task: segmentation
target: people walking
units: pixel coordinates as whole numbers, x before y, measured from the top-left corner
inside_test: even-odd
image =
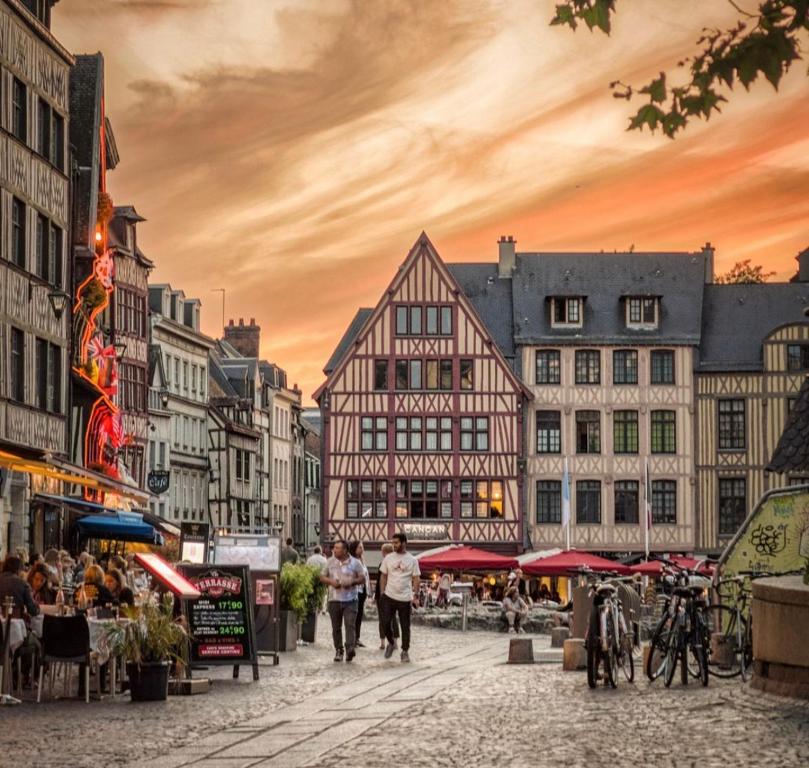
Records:
[[[324,566],[326,565],[327,559],[323,554],[320,546],[316,545],[313,550],[312,554],[307,558],[306,563],[309,566],[317,567],[319,572],[322,572]],[[319,611],[322,615],[326,613],[326,597],[324,594],[324,599],[319,607]]]
[[[356,647],[366,647],[361,641],[361,628],[364,616],[364,607],[370,591],[370,582],[368,570],[364,562],[364,546],[362,542],[354,541],[349,546],[349,553],[361,563],[364,575],[364,582],[358,586],[358,603],[355,634],[356,632]]]
[[[333,547],[333,553],[321,570],[320,581],[329,586],[328,595],[328,610],[331,621],[335,653],[334,662],[340,662],[344,659],[349,664],[355,656],[355,639],[358,598],[358,585],[366,581],[362,564],[349,554],[347,541],[337,540]],[[343,624],[345,628],[345,646],[343,642]]]
[[[299,556],[297,550],[293,547],[293,538],[287,538],[284,546],[281,547],[280,558],[281,566],[289,562],[293,564],[297,563]]]
[[[387,634],[385,628],[386,615],[383,609],[383,605],[385,597],[381,590],[381,571],[376,580],[375,587],[374,598],[377,608],[380,643],[380,650],[384,650],[386,646],[386,638]],[[399,625],[394,615],[391,621],[391,628],[394,639],[394,649],[396,646],[396,641],[399,637]],[[393,545],[387,541],[381,548],[381,561],[384,561],[385,557],[393,552]]]
[[[391,621],[397,616],[401,626],[401,637],[402,645],[401,658],[402,662],[409,662],[411,608],[417,604],[420,576],[419,564],[415,557],[407,552],[407,536],[403,533],[396,533],[392,538],[393,552],[386,556],[380,567],[381,592],[384,596],[382,608],[385,615],[384,623],[387,643],[384,658],[390,658],[395,650],[394,640]]]

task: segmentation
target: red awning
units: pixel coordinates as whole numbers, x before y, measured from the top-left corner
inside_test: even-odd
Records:
[[[585,568],[595,571],[610,571],[623,575],[631,574],[630,568],[616,561],[610,560],[584,551],[570,550],[552,556],[528,563],[523,566],[524,573],[528,575],[547,576],[565,576],[578,569]]]
[[[418,559],[421,571],[430,570],[469,571],[501,571],[510,570],[518,567],[518,561],[514,558],[500,555],[472,547],[466,546],[459,546]]]
[[[183,576],[176,571],[169,563],[157,554],[149,553],[135,553],[135,561],[175,595],[181,598],[195,599],[201,597],[201,593]]]
[[[663,563],[658,560],[653,560],[632,566],[630,570],[633,573],[650,576],[661,576],[663,568]],[[692,570],[696,569],[699,562],[698,560],[684,556],[672,556],[669,558],[675,565]],[[709,574],[713,572],[712,568],[707,565],[700,569],[700,573]]]

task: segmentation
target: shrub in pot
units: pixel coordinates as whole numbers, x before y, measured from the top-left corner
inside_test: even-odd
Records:
[[[315,566],[310,566],[303,563],[288,563],[283,564],[280,577],[281,638],[281,646],[278,650],[294,650],[300,624],[304,623],[310,610],[311,601],[317,584],[319,584],[319,569]]]
[[[306,566],[312,569],[313,586],[313,590],[307,605],[307,612],[306,617],[301,629],[301,637],[303,641],[310,643],[314,643],[316,638],[317,616],[324,602],[328,587],[320,581],[320,569],[316,566]]]
[[[173,617],[173,595],[166,594],[159,598],[150,595],[139,609],[129,609],[124,613],[132,620],[124,625],[111,625],[106,636],[109,648],[116,655],[122,656],[126,661],[132,701],[148,701],[163,700],[167,699],[169,674],[172,662],[185,662],[187,649],[187,632],[181,623]]]

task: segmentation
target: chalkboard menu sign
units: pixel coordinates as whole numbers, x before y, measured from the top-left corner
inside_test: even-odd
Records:
[[[258,670],[249,566],[243,565],[211,565],[181,564],[176,567],[201,593],[201,598],[183,601],[191,637],[191,664],[218,665],[234,665],[234,677],[238,677],[239,665],[248,664],[253,666],[253,679],[258,681]]]

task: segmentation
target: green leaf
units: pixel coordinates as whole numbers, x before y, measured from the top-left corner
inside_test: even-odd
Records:
[[[758,72],[758,67],[753,53],[748,51],[741,56],[737,67],[739,78],[745,88],[749,90],[750,84],[756,79]]]
[[[642,129],[645,124],[653,131],[657,128],[659,123],[663,122],[664,114],[660,108],[652,104],[647,104],[640,108],[636,114],[630,121],[630,125],[628,130]]]
[[[596,3],[594,7],[594,19],[596,24],[605,34],[609,35],[611,30],[610,25],[610,7],[611,3],[607,0],[596,0]]]
[[[567,25],[575,30],[577,23],[573,10],[569,5],[563,4],[565,5],[557,5],[555,15],[551,22],[551,25]]]
[[[667,93],[665,73],[661,72],[659,77],[640,90],[641,93],[644,93],[649,95],[652,102],[659,103],[663,103],[667,97]]]
[[[685,127],[687,123],[686,118],[679,112],[673,110],[663,117],[662,129],[665,135],[670,138],[674,138],[676,132]]]

